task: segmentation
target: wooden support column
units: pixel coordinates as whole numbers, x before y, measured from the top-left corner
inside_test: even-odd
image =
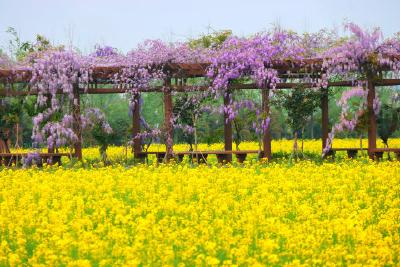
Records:
[[[229,114],[224,109],[224,150],[227,151],[232,151],[232,123],[229,119]],[[231,97],[231,93],[228,89],[224,94],[224,106],[226,106],[230,105]],[[226,155],[226,159],[227,163],[232,161],[232,154],[228,154]]]
[[[170,79],[166,79],[165,81],[164,98],[164,119],[166,134],[166,157],[167,161],[173,157],[173,126],[172,122],[173,114],[173,104],[171,90],[170,85],[171,87],[171,83]]]
[[[75,151],[75,157],[79,159],[80,160],[82,160],[82,125],[81,120],[80,103],[80,99],[79,88],[78,84],[75,84],[73,88],[73,96],[74,98],[72,102],[73,118],[73,130],[78,139],[77,140],[74,145]]]
[[[265,157],[269,160],[273,159],[272,158],[271,139],[270,126],[270,122],[267,128],[263,130],[263,135],[262,139],[263,143],[263,157]],[[269,101],[269,88],[263,88],[262,90],[261,88],[262,98],[262,110],[268,117],[270,112]]]
[[[373,103],[374,103],[375,95],[375,86],[372,80],[370,80],[372,79],[368,80],[368,89],[367,102],[368,114],[369,118],[368,119],[369,124],[368,127],[368,154],[370,159],[374,159],[374,154],[372,150],[376,148],[377,127],[376,116],[374,112]]]
[[[10,151],[9,147],[7,143],[7,139],[3,140],[5,139],[0,138],[0,153],[10,153]],[[1,131],[0,129],[0,134],[2,134]]]
[[[51,147],[50,147],[48,143],[47,146],[48,144],[47,152],[50,153],[55,153],[55,142],[53,139],[53,143]],[[47,107],[50,108],[51,106],[51,101],[52,97],[49,93],[47,96]]]
[[[142,152],[141,139],[141,138],[137,136],[140,134],[140,93],[137,93],[133,96],[134,106],[132,121],[132,129],[133,147],[134,157],[136,158],[140,157],[140,153]]]
[[[47,153],[55,153],[55,151],[54,147],[50,147],[52,148],[48,147],[47,149]]]
[[[328,92],[329,88],[321,88],[321,116],[322,140],[322,150],[326,147],[329,131],[329,112],[328,108],[329,104]]]

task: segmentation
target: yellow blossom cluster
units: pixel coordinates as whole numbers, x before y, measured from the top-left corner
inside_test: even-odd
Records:
[[[140,164],[128,167],[117,165],[100,168],[64,167],[51,167],[24,169],[11,168],[0,169],[0,266],[227,266],[333,266],[340,265],[357,266],[370,265],[395,266],[400,264],[400,162],[394,161],[375,162],[361,159],[319,163],[308,161],[300,161],[295,164],[284,161],[265,164],[257,163],[234,166],[200,165],[194,167],[188,164],[148,165]]]

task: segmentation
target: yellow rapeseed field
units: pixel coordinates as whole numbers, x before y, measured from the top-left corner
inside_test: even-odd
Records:
[[[77,164],[73,167],[16,168],[0,169],[0,266],[286,266],[333,266],[337,265],[360,266],[395,266],[400,264],[400,161],[372,162],[365,158],[354,160],[326,161],[322,163],[305,160],[295,163],[283,160],[265,164],[255,162],[232,166],[176,164],[164,164],[124,166],[119,164],[97,168]],[[306,148],[320,152],[320,141],[308,141]],[[124,148],[112,147],[109,152],[110,157],[119,157]],[[83,151],[87,157],[98,157],[98,151],[94,148]],[[280,141],[283,148],[290,152],[292,142]],[[248,148],[257,144],[247,143]],[[273,146],[280,145],[278,140]]]
[[[120,165],[94,169],[53,167],[25,169],[4,169],[0,171],[0,266],[30,265],[35,266],[151,266],[173,265],[178,266],[224,265],[228,266],[287,265],[293,266],[308,265],[399,265],[400,249],[400,163],[386,161],[379,163],[351,160],[338,163],[327,162],[321,165],[305,160],[291,166],[284,162],[265,165],[255,164],[240,167],[200,166],[192,168],[188,164],[151,166],[139,165],[127,168]]]

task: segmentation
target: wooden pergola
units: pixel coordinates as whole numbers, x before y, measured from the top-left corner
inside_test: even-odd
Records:
[[[199,91],[209,90],[209,86],[198,86],[188,85],[185,81],[189,78],[206,77],[206,70],[209,64],[205,63],[184,64],[171,63],[163,65],[170,77],[165,80],[163,85],[139,90],[135,97],[140,99],[140,92],[159,92],[164,94],[164,123],[167,136],[171,140],[166,145],[165,157],[169,159],[176,153],[178,156],[197,152],[185,152],[173,153],[173,126],[171,121],[173,107],[172,92]],[[82,159],[82,142],[79,99],[81,94],[104,94],[127,93],[126,89],[117,87],[112,81],[113,75],[119,72],[123,67],[106,66],[93,68],[93,79],[88,88],[80,88],[77,83],[74,87],[74,96],[78,101],[78,105],[73,105],[74,131],[80,139],[74,144],[75,154],[76,158]],[[321,58],[298,61],[284,61],[274,62],[270,67],[277,70],[283,81],[307,77],[317,79],[323,74]],[[373,104],[376,86],[393,86],[400,85],[400,79],[377,79],[371,76],[368,80],[368,88],[367,105],[369,118],[368,131],[368,156],[373,159],[377,153],[382,153],[381,149],[376,149],[377,129],[376,116],[373,111]],[[4,89],[0,89],[0,96],[19,96],[34,95],[39,92],[30,89],[28,85],[31,75],[30,71],[22,70],[12,70],[0,69],[0,82],[5,84]],[[349,87],[354,85],[354,81],[344,81],[329,82],[327,88],[320,88],[322,93],[321,102],[322,117],[321,121],[322,133],[322,141],[321,148],[325,148],[330,129],[329,128],[328,93],[329,87]],[[233,94],[235,90],[250,89],[256,89],[261,91],[262,99],[262,110],[268,114],[270,109],[269,98],[270,87],[260,88],[255,84],[230,84],[224,95],[224,105],[229,104],[229,94]],[[224,113],[224,150],[219,153],[207,152],[209,154],[226,155],[220,158],[230,162],[233,154],[241,154],[232,150],[232,124],[227,119],[228,114]],[[260,156],[272,159],[270,127],[263,132],[262,141],[264,147]],[[276,89],[305,88],[315,88],[316,84],[305,82],[284,82],[276,84]],[[133,112],[132,125],[132,137],[137,136],[140,132],[140,106],[136,104]],[[146,153],[142,151],[140,139],[134,137],[133,146],[134,157],[141,158]],[[27,85],[24,90],[14,90],[13,83],[22,83]]]

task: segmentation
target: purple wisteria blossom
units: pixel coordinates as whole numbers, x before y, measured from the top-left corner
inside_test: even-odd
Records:
[[[96,108],[90,108],[84,111],[86,112],[81,116],[82,129],[85,130],[91,129],[96,126],[100,126],[100,128],[104,134],[110,134],[113,132],[111,127],[107,121],[105,115],[100,109]]]
[[[345,131],[353,131],[356,127],[360,116],[363,115],[363,111],[367,109],[367,99],[368,91],[360,86],[356,86],[342,93],[342,95],[340,99],[337,103],[339,107],[341,107],[340,119],[338,123],[334,125],[330,133],[329,133],[325,148],[323,150],[323,155],[329,152],[332,147],[333,138],[337,133]],[[357,108],[358,112],[352,113],[350,109],[350,105],[349,101],[355,97],[361,100]],[[380,107],[375,107],[378,109]]]
[[[42,163],[42,158],[40,156],[39,152],[31,152],[27,154],[26,157],[23,158],[22,162],[24,167],[30,167],[34,165],[41,165]]]

